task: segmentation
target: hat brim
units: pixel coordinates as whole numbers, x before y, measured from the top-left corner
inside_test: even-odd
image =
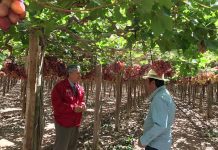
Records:
[[[164,81],[169,81],[169,79],[164,79],[152,76],[144,76],[141,78],[146,79],[150,78]]]

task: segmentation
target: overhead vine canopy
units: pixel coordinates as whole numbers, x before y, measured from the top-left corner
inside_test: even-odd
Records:
[[[63,0],[25,0],[25,3],[27,12],[26,19],[15,26],[10,27],[9,32],[0,31],[0,62],[10,55],[21,61],[28,48],[28,31],[33,27],[37,27],[41,28],[45,36],[46,54],[59,57],[68,63],[75,61],[82,62],[85,64],[98,61],[102,63],[106,63],[119,59],[132,61],[137,60],[142,61],[152,55],[157,58],[162,58],[159,54],[168,52],[177,54],[172,58],[178,63],[177,56],[184,58],[178,62],[196,59],[200,61],[202,54],[198,52],[205,52],[207,49],[217,56],[218,39],[217,35],[218,21],[217,1],[213,0],[122,0],[73,0],[69,1]]]

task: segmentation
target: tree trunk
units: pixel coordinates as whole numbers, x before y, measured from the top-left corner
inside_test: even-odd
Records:
[[[182,84],[180,87],[180,94],[181,92],[180,98],[182,102],[183,100],[184,95],[183,97],[184,90],[184,86]]]
[[[91,79],[91,93],[93,93],[93,81]]]
[[[134,83],[133,82],[134,92],[133,105],[134,110],[138,109],[137,108],[137,91],[136,93],[137,89],[137,85],[138,83],[136,79]]]
[[[143,99],[143,95],[144,93],[143,88],[143,84],[140,84],[140,91],[139,89],[140,93],[139,91],[140,95],[138,96],[141,96],[137,99],[139,99],[138,104],[139,107],[141,103],[141,102]]]
[[[48,92],[51,91],[52,87],[52,83],[53,81],[51,77],[49,80],[48,88]]]
[[[115,84],[113,84],[113,89],[114,97],[116,97],[117,90],[118,90]]]
[[[188,98],[187,98],[187,95],[188,95],[188,84],[186,84],[184,85],[184,97],[183,98],[185,102]],[[187,98],[187,99],[186,98]]]
[[[105,98],[106,94],[106,82],[107,81],[103,80],[103,88],[104,94],[103,94]]]
[[[109,97],[111,97],[112,87],[113,89],[113,83],[111,81],[109,92]]]
[[[7,77],[4,77],[3,80],[3,91],[2,96],[5,96],[6,92],[7,81]]]
[[[132,90],[131,81],[130,79],[127,84],[128,89],[127,92],[128,90],[127,95],[127,116],[131,115],[130,114],[131,109],[132,105],[132,94],[131,96],[132,91],[131,88]]]
[[[10,77],[7,77],[7,82],[6,89],[6,93],[10,92],[9,91],[10,85]]]
[[[215,92],[216,94],[215,97],[216,95],[215,102],[218,102],[218,83],[216,83],[216,92]]]
[[[96,85],[96,92],[95,105],[94,122],[93,140],[93,149],[97,150],[98,148],[99,135],[100,131],[101,121],[101,96],[102,80],[102,67],[103,66],[99,65],[97,66],[96,67],[96,81],[95,79]]]
[[[122,92],[121,93],[122,89],[122,82],[121,78],[122,79],[120,74],[119,73],[116,77],[116,88],[117,86],[116,94],[117,92],[116,97],[116,101],[115,116],[115,131],[119,131],[120,127],[119,125],[120,123],[120,116],[119,118],[120,111]]]
[[[186,86],[188,86],[188,103],[190,106],[191,102],[191,95],[192,87],[190,83]]]
[[[217,94],[217,92],[216,83],[213,83],[213,104],[216,104],[217,98],[216,100],[217,97],[218,92]]]
[[[10,90],[14,87],[15,83],[15,79],[13,78],[11,78],[9,84],[9,90]]]
[[[197,86],[195,85],[193,85],[193,86],[192,90],[193,88],[192,93],[192,98],[193,96],[192,105],[194,109],[196,104],[195,103],[195,102],[197,90]]]
[[[20,99],[22,106],[22,113],[23,117],[25,117],[26,107],[26,87],[27,81],[26,80],[22,80],[21,83],[21,94]]]
[[[29,38],[29,52],[28,56],[27,87],[27,98],[26,109],[25,124],[24,139],[23,146],[23,150],[40,150],[41,148],[42,136],[43,124],[42,126],[43,115],[42,98],[43,94],[42,92],[43,88],[42,77],[43,63],[44,53],[42,50],[41,46],[39,46],[39,36],[40,30],[35,28],[30,31]]]
[[[209,84],[207,90],[207,118],[212,118],[212,110],[213,96],[213,85],[211,84]]]
[[[57,82],[59,80],[57,79],[59,78],[54,77],[52,81],[52,84],[51,91]]]
[[[205,86],[203,84],[202,89],[200,95],[199,108],[200,113],[204,112],[203,111],[203,101],[205,93]]]
[[[140,88],[137,93],[137,106],[140,106],[141,97],[140,99],[141,96],[140,91]]]
[[[3,77],[0,77],[0,91],[1,89],[1,88],[3,84]]]
[[[88,102],[89,94],[89,83],[86,81],[84,81],[85,95],[86,95],[85,98],[86,104]]]

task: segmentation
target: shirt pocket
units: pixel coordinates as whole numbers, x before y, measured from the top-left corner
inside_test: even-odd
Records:
[[[64,94],[65,100],[67,103],[71,103],[73,101],[74,97],[73,93],[71,89],[66,89],[65,92],[65,96]]]

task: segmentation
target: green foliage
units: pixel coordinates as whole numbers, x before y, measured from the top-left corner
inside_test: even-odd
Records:
[[[139,8],[141,13],[150,13],[152,10],[152,8],[155,2],[155,0],[138,0],[137,3],[139,4]]]
[[[218,131],[215,129],[207,129],[204,133],[205,136],[210,138],[217,137],[218,137]]]
[[[0,70],[3,66],[3,63],[6,58],[8,54],[8,51],[4,51],[0,53]]]
[[[191,1],[169,0],[91,0],[84,3],[79,6],[77,1],[62,1],[60,0],[36,1],[24,0],[27,7],[27,18],[18,25],[11,27],[8,33],[0,31],[0,49],[5,50],[2,52],[8,52],[7,42],[13,49],[13,54],[17,60],[21,61],[28,46],[28,31],[33,27],[37,27],[41,28],[45,37],[46,49],[46,54],[56,56],[68,63],[75,62],[79,62],[88,68],[97,63],[105,64],[117,60],[124,60],[129,63],[139,63],[144,64],[151,61],[150,55],[153,55],[153,58],[161,58],[165,59],[164,53],[171,53],[172,56],[167,55],[166,59],[172,61],[177,71],[177,75],[188,76],[196,74],[198,70],[207,67],[211,60],[216,61],[218,53],[218,43],[217,30],[218,26],[217,15],[218,15],[217,4],[215,0],[209,1],[189,0]],[[198,53],[198,43],[203,40],[205,41],[207,48],[212,54],[210,58]],[[6,54],[0,53],[0,62],[7,57],[10,53]]]
[[[132,150],[133,148],[133,137],[131,136],[127,136],[126,138],[119,142],[119,144],[114,147],[113,150]]]
[[[218,62],[218,58],[214,52],[207,51],[207,52],[202,54],[193,49],[190,49],[184,52],[180,51],[173,51],[167,52],[163,54],[162,59],[167,60],[169,60],[172,64],[174,68],[176,71],[174,78],[185,77],[189,76],[187,77],[195,76],[200,70],[204,70],[208,68],[211,68],[211,64],[217,62]]]

